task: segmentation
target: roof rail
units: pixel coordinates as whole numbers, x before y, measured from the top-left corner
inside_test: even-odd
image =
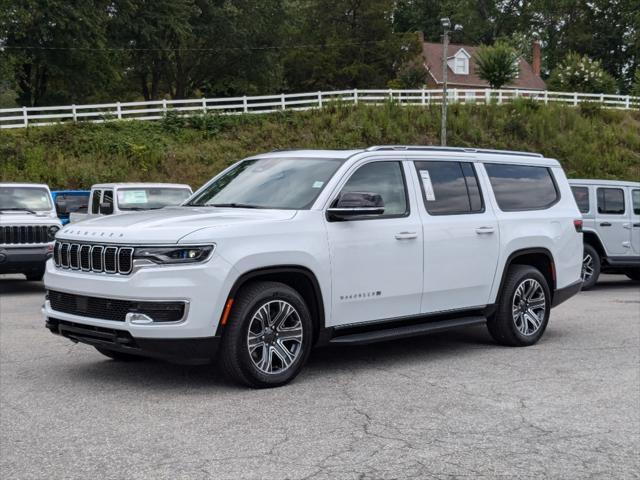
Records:
[[[502,150],[482,149],[459,147],[433,146],[388,145],[387,145],[381,145],[377,146],[372,146],[366,149],[366,151],[383,151],[387,150],[402,151],[429,151],[436,152],[440,151],[445,152],[473,153],[488,154],[495,154],[514,155],[530,157],[543,158],[543,154],[529,152]]]

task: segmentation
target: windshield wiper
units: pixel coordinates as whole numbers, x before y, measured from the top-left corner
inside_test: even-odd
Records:
[[[219,204],[208,204],[204,206],[220,207],[239,208],[251,208],[255,209],[266,208],[261,206],[248,204],[238,203],[223,203]]]
[[[33,210],[26,208],[21,208],[17,207],[15,208],[0,208],[0,212],[7,211],[24,211],[33,214],[37,214],[37,212]]]

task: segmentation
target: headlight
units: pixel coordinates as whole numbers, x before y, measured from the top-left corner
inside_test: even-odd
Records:
[[[147,247],[143,247],[135,248],[134,253],[134,259],[142,259],[149,260],[155,263],[162,264],[175,264],[196,263],[206,261],[214,249],[214,245],[207,245],[205,246]]]
[[[48,237],[50,241],[53,241],[55,238],[56,233],[60,230],[60,227],[56,225],[52,225],[47,229]]]

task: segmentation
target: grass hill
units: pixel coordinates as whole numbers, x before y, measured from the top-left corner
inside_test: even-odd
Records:
[[[285,112],[263,115],[226,116],[208,115],[186,118],[173,114],[158,122],[116,122],[100,124],[83,123],[0,131],[0,180],[48,183],[53,188],[86,188],[97,182],[116,181],[165,181],[186,182],[197,188],[224,167],[248,155],[276,149],[305,148],[349,148],[379,144],[408,144],[437,145],[440,120],[440,107],[409,107],[387,104],[382,106],[333,105],[320,110],[301,112]],[[452,105],[449,116],[449,145],[533,151],[558,159],[563,165],[569,177],[577,177],[640,180],[640,111],[604,110],[591,103],[577,108],[558,105],[544,105],[523,100],[507,105]]]

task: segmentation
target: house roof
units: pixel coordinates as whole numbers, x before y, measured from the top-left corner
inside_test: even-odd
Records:
[[[489,84],[478,76],[474,59],[477,47],[459,44],[449,44],[447,54],[447,58],[453,57],[458,51],[462,49],[471,56],[469,63],[469,75],[456,74],[450,67],[447,74],[447,80],[449,84],[469,86],[469,87],[488,88]],[[442,59],[443,47],[441,43],[423,42],[423,55],[425,62],[425,66],[429,73],[436,83],[442,83]],[[513,88],[539,90],[545,90],[546,86],[540,76],[535,74],[530,64],[525,59],[519,58],[519,78],[504,87]]]

